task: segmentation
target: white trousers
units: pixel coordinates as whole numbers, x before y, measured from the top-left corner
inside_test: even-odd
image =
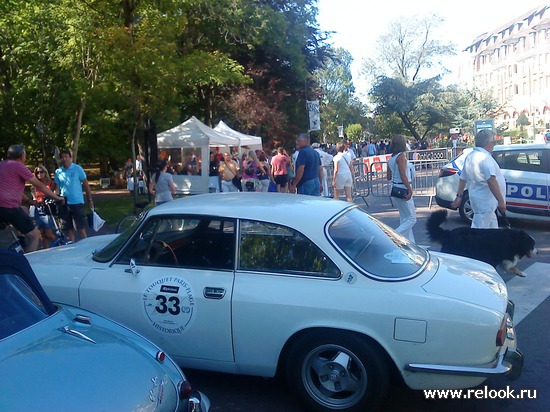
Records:
[[[498,220],[495,211],[492,211],[480,213],[474,211],[474,214],[471,226],[471,228],[484,229],[498,229]]]
[[[396,231],[404,236],[412,242],[415,242],[415,239],[413,231],[413,227],[416,223],[417,220],[416,216],[416,212],[414,203],[413,198],[407,200],[396,198],[392,198],[392,200],[399,212],[400,221],[400,225],[396,229]]]

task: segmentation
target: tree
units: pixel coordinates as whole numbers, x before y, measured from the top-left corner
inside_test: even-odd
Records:
[[[434,128],[436,124],[441,123],[445,118],[446,109],[445,100],[441,98],[441,88],[437,78],[428,79],[420,82],[408,84],[399,79],[385,77],[381,76],[369,93],[376,105],[374,112],[377,115],[385,116],[395,114],[400,118],[406,128],[416,140],[422,139]]]
[[[28,151],[34,157],[42,135],[48,145],[72,146],[75,157],[79,151],[89,160],[100,160],[106,171],[107,161],[114,157],[126,158],[132,139],[140,143],[145,122],[153,118],[160,131],[170,127],[195,114],[210,124],[221,116],[249,132],[261,131],[267,134],[302,130],[306,124],[304,85],[324,59],[324,34],[319,31],[316,21],[316,0],[301,0],[290,2],[283,0],[123,0],[116,2],[101,0],[38,0],[31,2],[4,0],[0,6],[0,141],[5,148],[16,139],[30,146]]]
[[[443,97],[448,100],[449,109],[447,122],[445,124],[445,128],[452,127],[458,127],[471,133],[474,131],[474,124],[476,120],[495,118],[501,114],[504,109],[504,105],[498,102],[492,95],[491,91],[483,90],[476,88],[472,89],[451,85],[445,91]]]
[[[187,52],[194,50],[207,51],[218,50],[225,53],[246,68],[246,74],[254,81],[246,85],[233,85],[217,86],[195,99],[187,99],[182,106],[182,112],[191,113],[201,107],[207,107],[206,99],[210,100],[211,113],[206,116],[206,123],[222,117],[247,132],[266,135],[268,139],[274,136],[281,137],[280,132],[288,135],[290,131],[302,131],[306,123],[304,84],[308,84],[311,74],[321,63],[324,58],[325,44],[325,34],[319,30],[316,20],[317,11],[316,0],[301,0],[290,2],[283,0],[203,0],[186,9],[189,25],[181,37],[181,49]],[[233,94],[259,97],[279,121],[273,130],[273,123],[243,99],[234,99]],[[194,89],[187,89],[194,96]]]
[[[362,140],[363,136],[363,128],[361,124],[350,124],[345,128],[345,132],[349,139],[354,141],[358,141]]]
[[[446,71],[442,66],[441,57],[454,53],[454,48],[433,38],[435,29],[443,21],[438,16],[434,15],[423,19],[409,18],[402,18],[391,23],[388,32],[379,38],[377,51],[374,57],[366,61],[363,66],[363,73],[374,82],[369,94],[376,106],[375,115],[389,115],[395,113],[401,120],[408,131],[418,140],[434,129],[435,125],[444,121],[448,102],[443,98],[440,75]],[[434,69],[437,75],[425,78],[424,74],[433,73]]]
[[[531,123],[525,113],[521,113],[516,121],[516,124],[520,126],[520,135],[522,139],[525,138],[525,134],[524,127],[530,125]]]
[[[327,58],[322,67],[315,71],[315,78],[321,97],[321,126],[325,140],[336,141],[335,133],[338,126],[346,126],[362,123],[365,125],[365,107],[357,98],[354,94],[355,92],[351,71],[351,66],[353,59],[350,53],[346,50],[341,48],[327,50]]]
[[[443,19],[435,14],[424,18],[412,17],[402,17],[391,22],[387,32],[379,37],[375,54],[372,58],[366,60],[363,65],[363,74],[374,80],[380,76],[394,77],[412,83],[419,81],[426,77],[422,74],[435,68],[438,76],[445,72],[441,58],[447,56],[455,54],[455,47],[451,44],[442,42],[434,38],[437,27],[442,23]],[[428,76],[434,78],[433,74]]]

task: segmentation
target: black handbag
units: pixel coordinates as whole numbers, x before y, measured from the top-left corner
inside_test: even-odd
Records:
[[[392,186],[391,192],[390,195],[397,198],[404,199],[407,197],[408,193],[408,189],[395,186]]]
[[[232,183],[236,186],[239,191],[243,191],[242,190],[241,178],[237,176],[234,176],[232,180]]]

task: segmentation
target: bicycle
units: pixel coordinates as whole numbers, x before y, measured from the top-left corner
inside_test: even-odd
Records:
[[[150,202],[148,201],[144,201],[146,202],[135,203],[134,213],[126,216],[121,219],[116,228],[115,233],[122,233],[132,226],[138,221],[140,221],[144,214],[144,210]]]
[[[56,217],[58,214],[57,202],[52,199],[45,199],[45,201],[35,205],[35,213],[41,213],[46,215],[51,216],[53,225],[54,226],[53,231],[55,238],[50,245],[50,247],[53,247],[65,245],[72,243],[71,241],[67,239],[63,232],[61,230],[58,224]]]
[[[25,254],[24,249],[26,245],[26,241],[24,236],[19,235],[12,225],[5,221],[0,221],[0,232],[6,229],[10,232],[13,237],[13,241],[5,249],[12,251],[22,254]]]

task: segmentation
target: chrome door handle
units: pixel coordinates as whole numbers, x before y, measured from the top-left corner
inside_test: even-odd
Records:
[[[222,299],[225,295],[225,289],[221,288],[211,287],[205,287],[203,293],[205,298],[210,299]]]

